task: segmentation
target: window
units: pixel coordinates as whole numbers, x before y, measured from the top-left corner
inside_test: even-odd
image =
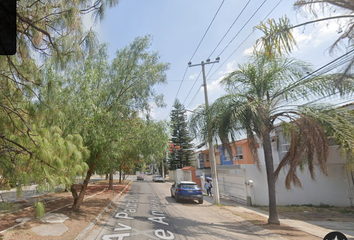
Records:
[[[179,188],[194,189],[198,189],[199,188],[198,185],[192,184],[181,184],[180,183]]]
[[[209,162],[209,154],[206,154],[206,162]]]
[[[242,160],[243,159],[243,155],[242,146],[237,146],[236,149],[236,156],[234,156],[234,159],[237,160]]]
[[[289,139],[282,134],[282,132],[279,132],[278,135],[277,139],[278,139],[277,145],[279,158],[281,161],[287,152],[288,152],[290,145]]]
[[[282,134],[280,133],[278,136],[278,149],[279,153],[285,153],[289,150],[290,144],[289,140]]]

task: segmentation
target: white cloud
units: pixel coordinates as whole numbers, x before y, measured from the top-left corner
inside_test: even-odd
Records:
[[[311,46],[313,43],[313,36],[311,32],[310,34],[300,33],[299,31],[296,27],[293,31],[293,36],[296,41],[298,47],[294,49],[293,53],[301,52],[305,48]]]
[[[328,21],[319,22],[311,26],[305,27],[303,29],[299,28],[295,28],[293,31],[294,38],[297,40],[298,49],[293,52],[300,50],[306,52],[306,49],[311,48],[317,47],[325,43],[328,47],[332,41],[332,44],[338,36],[339,26],[346,27],[348,21],[345,19],[340,19],[340,20],[328,22]]]
[[[254,48],[253,46],[244,50],[243,55],[249,56],[252,55]]]
[[[218,96],[222,95],[222,94],[224,91],[220,84],[220,82],[223,78],[225,76],[223,76],[218,79],[214,81],[209,84],[208,85],[207,87],[208,93],[211,97],[214,96]],[[202,90],[204,91],[203,88]]]
[[[235,61],[230,61],[232,62],[227,63],[226,68],[225,70],[221,71],[218,72],[219,75],[223,75],[222,76],[221,78],[235,70],[237,66],[236,67],[237,60],[233,60]]]
[[[189,79],[193,80],[196,79],[199,74],[194,74],[190,76],[189,75]]]

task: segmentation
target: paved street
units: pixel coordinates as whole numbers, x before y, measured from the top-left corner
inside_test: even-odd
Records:
[[[149,239],[231,239],[246,240],[251,239],[255,240],[262,239],[279,239],[260,228],[250,225],[239,219],[229,212],[211,205],[211,197],[204,197],[208,199],[201,205],[193,201],[185,201],[181,203],[176,203],[175,199],[170,197],[170,187],[172,183],[168,182],[162,183],[158,182],[156,183],[151,180],[151,175],[144,181],[139,181],[135,179],[128,194],[127,194],[119,201],[115,210],[111,212],[110,216],[99,225],[87,236],[86,240],[100,239],[104,240]]]

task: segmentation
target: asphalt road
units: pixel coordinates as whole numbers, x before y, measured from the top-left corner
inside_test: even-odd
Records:
[[[204,204],[198,204],[197,201],[187,200],[177,203],[170,195],[170,188],[172,182],[156,183],[151,180],[151,175],[144,181],[134,179],[130,190],[118,203],[116,209],[97,226],[91,232],[86,238],[86,240],[128,240],[163,239],[167,240],[194,239],[221,239],[256,240],[265,239],[256,234],[247,226],[244,223],[236,221],[230,213],[217,206],[212,206],[212,197],[204,196]]]

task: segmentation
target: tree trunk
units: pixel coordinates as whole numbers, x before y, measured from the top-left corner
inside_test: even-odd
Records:
[[[106,173],[105,178],[105,180],[108,180],[109,179],[109,175],[110,174]]]
[[[262,135],[263,141],[263,147],[265,160],[267,177],[268,188],[269,208],[269,213],[268,224],[274,224],[279,225],[280,223],[277,211],[276,196],[276,183],[275,185],[276,179],[274,173],[274,166],[272,154],[271,142],[270,137],[270,133],[269,131],[265,131]]]
[[[122,178],[121,180],[122,176],[122,167],[120,164],[119,173],[119,182],[121,185],[122,182]]]
[[[98,161],[100,154],[97,154],[95,163],[91,166],[86,175],[86,177],[84,181],[80,191],[79,195],[75,200],[75,196],[74,198],[74,202],[72,207],[72,211],[79,211],[79,209],[84,199],[84,196],[89,182],[90,178],[93,173],[95,169],[96,163]]]
[[[108,190],[113,190],[113,173],[110,173],[109,176],[109,185]]]
[[[74,201],[73,206],[77,204],[78,199],[78,195],[75,187],[74,184],[72,184],[70,190],[74,199]]]

